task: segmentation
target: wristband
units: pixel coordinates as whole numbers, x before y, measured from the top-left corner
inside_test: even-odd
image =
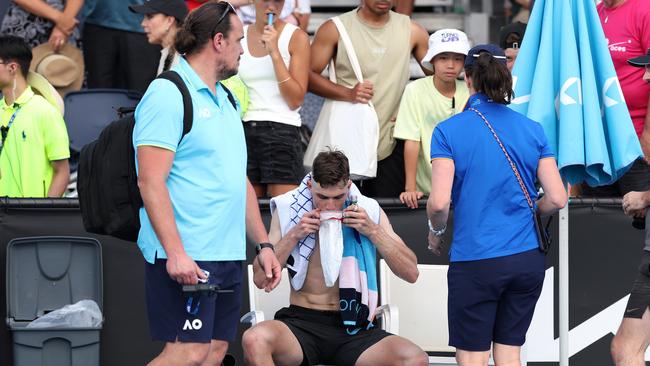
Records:
[[[434,236],[439,237],[443,236],[445,234],[446,230],[446,225],[441,229],[440,230],[436,230],[431,223],[431,221],[429,220],[427,220],[429,230]]]
[[[262,243],[258,243],[256,246],[256,254],[259,255],[259,254],[263,248],[269,248],[274,251],[274,245],[268,242],[264,242]]]

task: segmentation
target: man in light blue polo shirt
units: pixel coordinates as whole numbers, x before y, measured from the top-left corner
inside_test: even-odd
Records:
[[[235,74],[238,68],[243,27],[231,6],[223,1],[206,4],[189,15],[184,26],[177,34],[176,51],[185,55],[173,70],[179,74],[189,90],[193,106],[193,123],[191,131],[181,139],[183,127],[183,104],[180,92],[171,81],[160,79],[153,81],[136,110],[133,143],[136,148],[138,182],[145,207],[140,212],[141,223],[138,244],[146,261],[145,282],[150,328],[153,339],[166,342],[165,350],[149,365],[220,365],[230,342],[235,338],[241,302],[242,262],[245,258],[246,231],[258,245],[258,261],[266,271],[266,280],[261,286],[271,290],[280,280],[280,268],[262,222],[255,193],[246,176],[247,156],[243,129],[238,112],[229,101],[227,93],[219,82]],[[204,281],[234,292],[202,297],[184,298],[181,285],[195,284],[199,281]]]

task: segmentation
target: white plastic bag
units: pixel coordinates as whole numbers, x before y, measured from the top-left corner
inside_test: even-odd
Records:
[[[338,278],[343,254],[343,239],[341,219],[342,215],[342,211],[324,211],[320,213],[321,225],[319,231],[319,243],[321,260],[321,264],[323,271],[326,287],[333,287]]]
[[[82,300],[74,304],[70,304],[41,316],[28,324],[25,328],[96,328],[102,325],[102,314],[96,302],[92,300]]]

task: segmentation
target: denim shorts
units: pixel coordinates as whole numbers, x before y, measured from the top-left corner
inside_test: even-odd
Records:
[[[282,123],[267,121],[249,121],[244,123],[244,130],[246,139],[248,159],[247,168],[247,174],[251,183],[264,184],[299,184],[304,176],[303,157],[304,153],[300,135],[300,128]]]
[[[210,272],[208,282],[217,285],[223,290],[232,290],[232,292],[212,294],[196,295],[191,298],[183,293],[181,285],[170,277],[166,271],[166,259],[156,259],[154,264],[145,263],[145,286],[150,332],[153,340],[158,341],[171,342],[208,343],[212,340],[234,341],[237,329],[242,299],[241,289],[243,272],[241,261],[196,261],[199,267]]]
[[[545,271],[545,255],[536,248],[522,253],[501,257],[472,261],[451,263],[448,272],[448,305],[449,345],[465,351],[489,351],[492,342],[506,345],[519,346],[525,344],[525,335],[530,325],[536,304],[542,289]]]

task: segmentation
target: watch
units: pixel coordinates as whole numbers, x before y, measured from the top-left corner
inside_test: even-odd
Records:
[[[262,243],[258,243],[255,248],[256,250],[256,254],[258,255],[264,247],[265,248],[269,248],[274,251],[274,245],[268,242],[264,242]]]
[[[434,229],[433,225],[432,225],[430,220],[427,220],[428,224],[429,231],[435,236],[438,237],[440,237],[444,235],[446,231],[446,225],[441,229],[438,230]]]

